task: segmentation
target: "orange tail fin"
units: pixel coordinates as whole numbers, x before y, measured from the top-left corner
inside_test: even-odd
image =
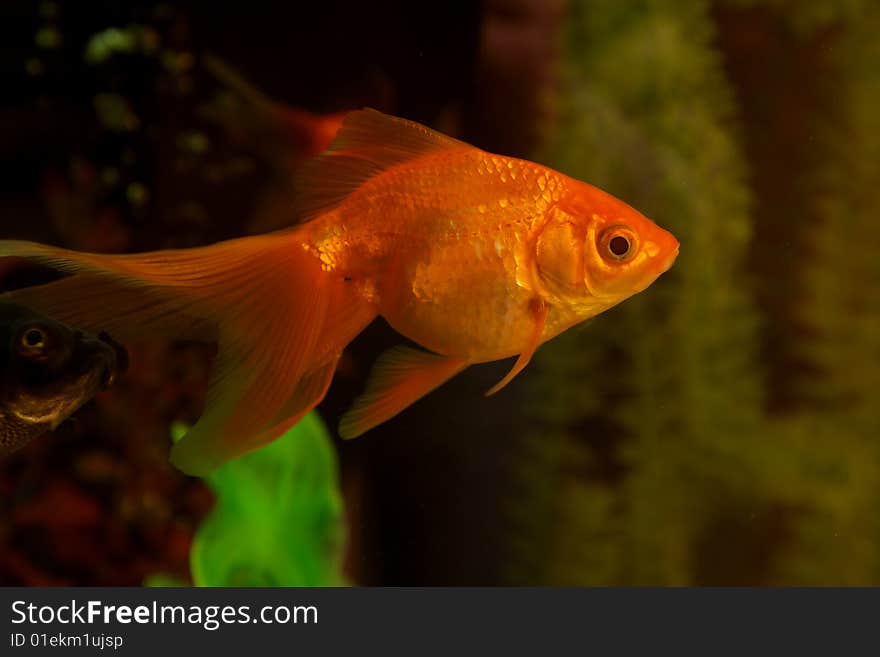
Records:
[[[297,244],[295,230],[228,241],[205,247],[127,255],[86,254],[29,242],[0,241],[0,257],[17,256],[40,262],[72,276],[45,285],[19,290],[0,297],[22,303],[53,318],[92,330],[107,330],[119,341],[156,336],[198,337],[218,340],[219,350],[205,411],[197,423],[172,450],[172,462],[188,474],[204,475],[224,462],[272,441],[321,400],[331,380],[339,352],[376,314],[375,310],[321,269],[320,264]]]

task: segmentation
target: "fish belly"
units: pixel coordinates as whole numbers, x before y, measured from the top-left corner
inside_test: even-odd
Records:
[[[484,362],[518,354],[529,339],[532,329],[530,303],[533,293],[516,284],[513,257],[510,251],[495,244],[493,240],[477,242],[464,239],[450,239],[419,247],[412,244],[400,249],[400,256],[388,270],[380,285],[380,312],[395,330],[428,349],[437,353],[466,359],[471,362]]]

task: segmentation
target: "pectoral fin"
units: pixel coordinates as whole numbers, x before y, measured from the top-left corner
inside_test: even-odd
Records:
[[[549,311],[549,306],[542,300],[534,300],[531,305],[535,321],[533,331],[525,348],[520,354],[512,368],[502,380],[485,393],[487,397],[493,395],[503,388],[519,374],[526,366],[530,361],[540,343],[540,338],[543,332],[546,321]]]
[[[410,405],[467,367],[468,363],[464,360],[443,356],[399,345],[387,351],[379,357],[369,378],[365,392],[356,399],[351,409],[344,414],[339,425],[339,435],[346,439],[356,437],[393,417]]]

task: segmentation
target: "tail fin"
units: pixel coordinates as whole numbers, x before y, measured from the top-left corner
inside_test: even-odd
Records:
[[[0,241],[0,256],[24,257],[73,275],[45,285],[15,291],[0,297],[22,303],[59,320],[93,330],[107,330],[120,341],[151,335],[197,337],[217,340],[219,349],[204,415],[172,450],[172,461],[186,473],[204,475],[231,458],[237,457],[277,438],[290,424],[320,401],[334,372],[337,354],[376,314],[322,270],[319,262],[301,248],[292,232],[288,231],[233,240],[199,248],[128,255],[86,254],[29,242]]]

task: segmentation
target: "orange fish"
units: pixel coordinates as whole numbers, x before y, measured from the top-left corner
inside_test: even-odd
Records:
[[[181,336],[218,341],[218,356],[205,410],[199,421],[172,450],[172,461],[186,473],[201,474],[279,437],[325,396],[342,349],[379,314],[398,331],[426,349],[397,346],[378,358],[365,392],[341,419],[339,431],[344,438],[357,436],[392,417],[469,365],[519,355],[512,369],[489,393],[495,393],[524,368],[540,344],[646,288],[674,262],[679,248],[675,238],[629,206],[594,187],[529,161],[491,154],[412,122],[364,109],[350,114],[328,151],[311,162],[303,173],[295,226],[278,232],[236,239],[204,247],[125,255],[87,254],[29,242],[0,240],[0,256],[24,256],[73,275],[54,282],[9,293],[8,297],[59,320],[91,329],[107,330],[122,342],[146,336]]]

